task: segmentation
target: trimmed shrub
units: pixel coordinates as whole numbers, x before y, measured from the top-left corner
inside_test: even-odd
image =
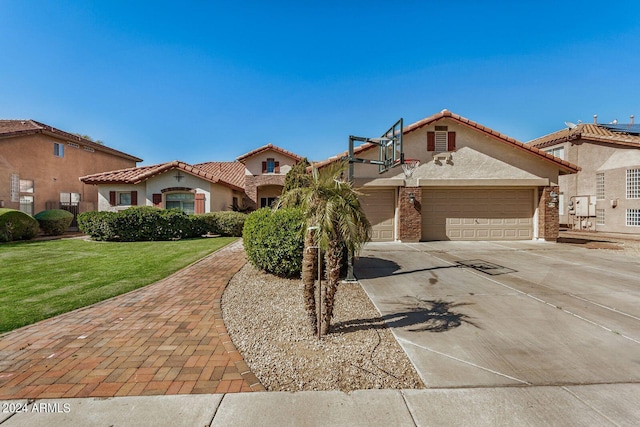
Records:
[[[213,234],[218,234],[223,236],[240,237],[242,236],[244,224],[248,214],[232,211],[221,211],[195,215],[193,219],[194,227],[202,234],[210,233]]]
[[[28,214],[17,210],[2,208],[0,208],[0,242],[7,242],[17,240],[29,240],[36,236],[39,230],[38,222]]]
[[[45,235],[62,235],[69,227],[74,217],[72,213],[61,209],[54,209],[52,210],[47,210],[40,212],[34,216]]]
[[[249,260],[255,267],[275,275],[285,277],[300,277],[304,244],[304,218],[303,211],[298,208],[285,208],[274,211],[268,208],[264,208],[251,213],[246,219],[243,234],[244,247]]]
[[[78,219],[79,228],[96,240],[142,241],[174,240],[194,236],[194,226],[189,215],[178,209],[165,210],[147,206],[131,207],[121,212],[89,212],[81,214]]]
[[[78,226],[81,231],[89,235],[95,240],[101,241],[114,240],[116,236],[113,225],[114,219],[117,214],[113,212],[101,211],[102,212],[94,211],[85,212],[78,215]]]

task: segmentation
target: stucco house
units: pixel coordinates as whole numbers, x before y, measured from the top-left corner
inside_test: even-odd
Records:
[[[598,124],[595,119],[593,123],[571,124],[566,128],[533,140],[529,144],[559,157],[580,165],[581,171],[576,174],[559,177],[560,205],[559,222],[573,229],[634,234],[640,233],[640,126],[633,124]]]
[[[80,178],[83,183],[97,186],[99,195],[98,211],[116,211],[139,205],[166,208],[179,208],[188,213],[204,213],[237,209],[253,209],[270,205],[281,194],[286,173],[302,158],[270,143],[239,157],[235,162],[208,162],[191,165],[177,160],[155,165],[138,167],[85,176]]]
[[[79,176],[135,166],[142,159],[33,120],[0,120],[0,207],[18,209],[30,214],[35,214],[45,209],[64,208],[76,213],[96,209],[98,204],[98,192],[96,188],[79,181]]]
[[[578,166],[446,110],[404,127],[403,134],[405,159],[417,159],[421,163],[409,178],[400,166],[383,173],[378,173],[378,167],[367,164],[354,164],[354,184],[361,190],[364,210],[373,225],[373,241],[487,240],[520,240],[543,239],[555,242],[558,236],[558,211],[556,196],[560,176],[578,172]],[[353,151],[357,158],[378,160],[378,145],[366,142]],[[320,168],[345,156],[347,152],[317,164]]]

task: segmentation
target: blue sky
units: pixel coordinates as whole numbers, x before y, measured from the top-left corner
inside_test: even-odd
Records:
[[[67,131],[88,134],[112,147],[143,158],[145,165],[177,159],[192,163],[213,160],[229,160],[269,142],[317,161],[346,150],[349,135],[377,137],[402,116],[406,125],[446,108],[524,142],[562,128],[564,121],[592,121],[595,113],[601,122],[628,122],[632,113],[640,120],[640,2],[469,1],[443,2],[421,1],[228,1],[70,1],[0,0],[0,119],[34,119]]]

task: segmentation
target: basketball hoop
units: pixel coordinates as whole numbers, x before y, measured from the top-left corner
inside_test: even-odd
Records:
[[[417,159],[405,159],[403,165],[402,163],[402,168],[404,172],[406,178],[410,178],[421,162]]]

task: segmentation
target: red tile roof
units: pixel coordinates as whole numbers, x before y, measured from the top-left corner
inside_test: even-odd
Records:
[[[627,147],[640,148],[640,136],[621,132],[615,132],[597,124],[582,123],[572,129],[566,128],[535,139],[528,142],[532,147],[541,148],[547,147],[568,141],[582,140],[586,140]]]
[[[219,177],[225,181],[237,186],[244,188],[245,184],[245,172],[246,168],[244,164],[235,160],[234,162],[208,162],[196,164],[194,165],[195,167],[211,174]]]
[[[447,110],[443,110],[438,113],[423,119],[407,126],[403,128],[403,136],[440,120],[448,118],[457,122],[460,124],[480,132],[492,138],[506,143],[516,148],[558,165],[560,169],[568,173],[574,173],[580,170],[580,167],[569,162],[558,158],[550,154],[505,135]],[[320,168],[348,156],[348,150],[341,154],[315,164],[316,167]],[[366,143],[354,148],[354,154],[358,154],[378,146],[372,143]]]
[[[0,139],[29,135],[40,133],[45,134],[52,135],[70,142],[78,143],[97,150],[138,162],[142,162],[142,159],[109,147],[81,137],[77,135],[66,132],[45,124],[32,120],[0,120]]]
[[[289,157],[297,161],[301,161],[302,157],[294,153],[276,146],[270,143],[266,145],[261,147],[260,147],[245,154],[237,158],[238,161],[243,162],[247,158],[261,153],[270,150],[275,151],[279,153]]]
[[[240,186],[230,182],[224,178],[183,162],[175,160],[175,161],[148,166],[144,166],[113,171],[85,176],[79,179],[86,184],[137,184],[160,174],[176,169],[181,170],[192,175],[199,177],[210,182],[223,185],[238,191],[244,191],[244,185]]]

